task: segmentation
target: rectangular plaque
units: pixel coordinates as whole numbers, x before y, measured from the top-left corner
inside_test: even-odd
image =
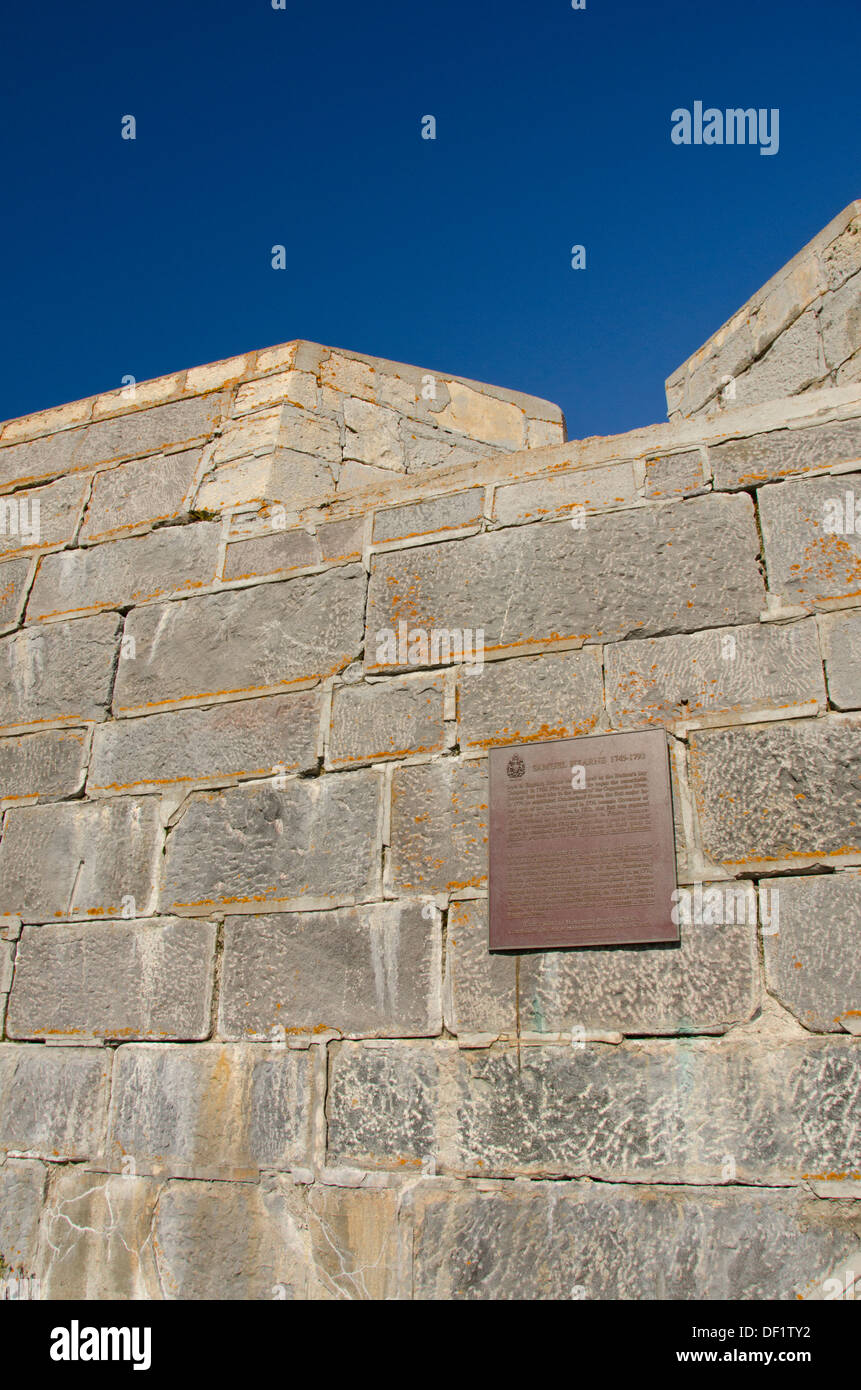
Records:
[[[491,749],[490,754],[489,949],[496,950],[635,944],[679,941],[679,927],[672,921],[673,893],[677,886],[668,742],[662,729],[639,732],[601,735]]]

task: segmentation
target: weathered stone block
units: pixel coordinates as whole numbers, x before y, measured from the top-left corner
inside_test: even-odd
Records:
[[[15,980],[7,1015],[7,1036],[20,1039],[92,1036],[121,1040],[203,1039],[209,1033],[216,932],[215,924],[166,918],[154,921],[89,922],[79,926],[49,924],[24,928],[18,948]]]
[[[240,386],[236,394],[234,412],[238,416],[250,411],[281,404],[291,404],[310,411],[317,410],[317,383],[313,372],[286,370]]]
[[[82,787],[89,743],[89,733],[85,730],[52,730],[19,737],[0,738],[0,801],[9,802],[30,797],[57,798],[75,796]]]
[[[861,274],[857,273],[838,289],[824,296],[820,312],[819,323],[828,368],[834,369],[840,366],[856,352],[861,342]]]
[[[446,759],[436,763],[396,767],[392,781],[390,881],[395,892],[440,892],[480,886],[486,881],[488,820],[487,761],[483,760],[458,761]]]
[[[234,1039],[274,1038],[283,1034],[332,1032],[349,1036],[396,1037],[433,1035],[441,1030],[440,978],[442,945],[438,913],[428,903],[401,901],[324,912],[283,914],[230,920],[226,922],[219,1030],[223,1036]]]
[[[0,995],[4,996],[8,995],[12,983],[16,948],[16,942],[9,940],[0,940]]]
[[[419,1045],[339,1043],[330,1046],[330,1067],[327,1106],[328,1133],[327,1152],[330,1163],[344,1162],[375,1168],[392,1168],[408,1172],[420,1168],[425,1160],[436,1157],[438,1151],[437,1128],[441,1061],[450,1054],[451,1044]]]
[[[708,453],[714,476],[714,488],[746,487],[786,476],[861,458],[861,420],[850,420],[793,429],[781,429],[743,439],[735,439],[709,448]]]
[[[235,580],[317,566],[322,562],[317,537],[302,529],[275,532],[268,535],[238,541],[227,546],[224,573],[224,580]]]
[[[574,652],[555,653],[485,664],[478,672],[460,674],[458,692],[459,740],[461,748],[481,748],[535,740],[566,738],[589,733],[597,726],[603,712],[603,682],[601,650],[596,647]]]
[[[524,446],[525,440],[526,419],[524,411],[514,404],[474,390],[463,382],[448,380],[449,401],[438,416],[440,425],[502,449],[515,450]]]
[[[682,496],[704,489],[707,480],[704,473],[703,458],[699,450],[694,450],[649,458],[645,462],[645,494],[648,499],[659,499]]]
[[[252,912],[286,903],[302,906],[305,899],[319,900],[319,905],[339,905],[373,897],[378,888],[380,777],[369,770],[289,782],[282,791],[270,786],[237,787],[225,792],[194,794],[168,839],[161,895],[161,912],[205,912],[216,906],[232,912]]]
[[[861,477],[860,473],[790,482],[761,488],[758,495],[765,556],[770,590],[791,603],[812,608],[816,601],[856,595],[861,591],[861,534],[854,528],[854,510],[861,502]],[[839,523],[840,531],[832,529]]]
[[[135,638],[136,658],[119,662],[115,706],[121,713],[150,712],[157,706],[196,700],[221,694],[244,695],[272,692],[302,682],[311,683],[346,667],[360,649],[365,577],[362,567],[350,565],[313,576],[210,595],[171,604],[135,610],[128,617],[125,635]]]
[[[161,843],[157,798],[115,798],[108,801],[57,803],[7,811],[0,851],[0,900],[3,912],[14,913],[27,922],[49,921],[56,918],[83,919],[142,915],[147,912]]]
[[[6,1271],[14,1270],[25,1276],[35,1275],[41,1206],[44,1192],[46,1171],[42,1164],[36,1161],[7,1159],[0,1167],[0,1256],[6,1267]]]
[[[838,709],[851,709],[861,707],[861,609],[822,615],[818,619],[830,700]]]
[[[308,770],[316,766],[317,733],[320,720],[320,695],[316,692],[298,692],[293,694],[219,704],[205,709],[188,709],[99,725],[88,776],[88,791],[157,790],[172,783],[215,782]]]
[[[580,530],[564,522],[536,524],[376,556],[370,584],[367,620],[366,661],[370,670],[387,669],[375,661],[375,633],[397,629],[402,619],[413,629],[483,630],[485,651],[516,649],[534,643],[610,640],[757,620],[764,606],[763,584],[756,565],[758,543],[750,498],[702,497],[680,504],[594,516]]]
[[[826,698],[815,622],[807,620],[789,625],[750,625],[692,634],[607,645],[604,654],[608,714],[615,727],[682,720],[707,721],[711,716],[724,724],[734,714],[787,710],[819,702],[824,706]]]
[[[117,1169],[129,1155],[136,1173],[187,1177],[244,1179],[256,1177],[261,1169],[285,1169],[310,1163],[313,1123],[315,1050],[301,1051],[282,1047],[205,1044],[179,1047],[166,1044],[131,1044],[116,1050],[109,1122],[108,1162]]]
[[[278,443],[280,447],[333,462],[340,462],[341,456],[340,430],[337,424],[333,421],[292,405],[285,405],[280,412]]]
[[[110,1053],[101,1048],[49,1048],[44,1045],[0,1044],[0,1151],[30,1154],[53,1160],[72,1161],[100,1157],[103,1143],[106,1091],[111,1059]]]
[[[329,736],[329,763],[336,767],[385,758],[401,757],[411,753],[428,753],[442,750],[445,745],[444,708],[444,682],[442,677],[421,677],[404,680],[340,687],[334,692]]]
[[[817,383],[823,382],[829,373],[819,332],[816,307],[812,305],[803,313],[777,338],[763,355],[736,380],[735,405],[752,405],[796,394]]]
[[[360,515],[318,526],[317,537],[321,548],[322,558],[326,561],[352,559],[361,559],[364,545],[365,517]]]
[[[88,479],[70,478],[60,480],[47,486],[0,496],[0,558],[32,553],[42,549],[69,543],[73,539],[82,514],[89,487]]]
[[[200,448],[125,464],[99,473],[94,478],[93,489],[80,537],[82,543],[105,539],[138,529],[147,529],[155,523],[183,517],[200,458]]]
[[[316,1184],[308,1190],[308,1215],[315,1277],[322,1289],[311,1297],[356,1300],[392,1300],[403,1297],[398,1244],[398,1192],[346,1190]]]
[[[580,512],[634,505],[639,500],[633,464],[629,460],[594,469],[573,469],[552,474],[546,477],[502,486],[495,490],[493,509],[494,520],[503,525],[530,521],[576,509]]]
[[[5,632],[17,626],[20,621],[23,611],[32,560],[24,558],[4,562],[0,567],[0,633]]]
[[[160,1190],[158,1182],[125,1171],[120,1175],[107,1175],[76,1167],[58,1172],[42,1220],[44,1239],[40,1276],[43,1297],[52,1300],[160,1299],[162,1295],[153,1255],[151,1229]]]
[[[199,523],[192,525],[159,529],[143,537],[111,541],[86,549],[69,550],[46,556],[41,561],[28,605],[29,620],[79,616],[107,608],[115,609],[188,593],[215,582],[221,527],[213,523]]]
[[[8,731],[33,725],[103,719],[110,701],[114,667],[122,621],[117,615],[103,614],[87,620],[47,625],[38,629],[29,628],[0,640],[0,728]]]
[[[446,1025],[451,1033],[515,1036],[518,1016],[522,1033],[563,1033],[575,1038],[574,1030],[631,1034],[677,1034],[719,1031],[751,1017],[759,1000],[755,895],[752,885],[716,885],[725,900],[724,920],[713,924],[682,924],[680,945],[529,953],[520,955],[518,1006],[514,955],[488,952],[486,901],[453,902],[449,910],[447,940]]]
[[[823,859],[838,863],[842,857],[861,852],[861,826],[858,803],[858,780],[861,769],[861,724],[857,716],[758,726],[691,735],[690,751],[691,782],[698,812],[704,851],[711,859],[733,868],[770,867],[811,864]]]
[[[555,1182],[479,1192],[442,1184],[419,1185],[410,1199],[415,1211],[413,1298],[421,1300],[731,1300],[796,1299],[798,1286],[823,1280],[858,1247],[852,1204],[820,1203],[806,1194],[706,1188],[684,1190]]]
[[[393,540],[418,537],[478,525],[483,514],[484,488],[477,487],[411,504],[381,510],[376,513],[374,520],[373,540],[375,544]]]
[[[829,289],[835,290],[861,267],[861,218],[855,217],[846,228],[819,256]]]
[[[344,444],[344,457],[374,466],[399,471],[403,471],[405,459],[404,446],[400,436],[400,418],[396,412],[388,408],[346,396],[343,406],[346,434]]]
[[[450,469],[486,456],[488,451],[487,445],[472,442],[467,436],[439,428],[436,424],[410,421],[402,421],[401,433],[405,442],[406,458],[406,473],[413,475],[431,469],[443,468]],[[355,464],[347,464],[341,478],[342,490],[346,471],[360,466]],[[438,417],[430,416],[431,421]]]
[[[779,898],[779,931],[764,935],[767,986],[806,1028],[819,1032],[861,1031],[861,870],[835,874],[792,878],[782,877],[771,886]]]

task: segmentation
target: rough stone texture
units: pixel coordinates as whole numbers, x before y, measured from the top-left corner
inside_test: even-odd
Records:
[[[101,1157],[107,1084],[110,1067],[110,1053],[101,1048],[50,1048],[45,1045],[0,1044],[0,1151],[68,1161]]]
[[[87,620],[54,624],[38,629],[27,629],[0,640],[0,728],[8,732],[33,725],[103,719],[110,699],[114,667],[122,622],[116,615],[103,614]]]
[[[40,1214],[45,1185],[45,1168],[37,1161],[8,1159],[0,1165],[0,1255],[8,1270],[15,1270],[26,1275],[32,1275],[35,1271]]]
[[[272,786],[237,787],[222,793],[195,793],[168,838],[161,894],[161,912],[206,912],[217,906],[231,912],[256,912],[265,904],[293,903],[300,907],[305,899],[320,899],[319,905],[347,904],[374,896],[379,874],[378,822],[380,797],[379,774],[369,770],[339,774],[333,778],[291,781],[281,791]]]
[[[582,531],[560,522],[523,527],[376,556],[371,577],[367,620],[366,663],[369,670],[388,669],[374,660],[373,635],[381,629],[397,630],[402,619],[413,629],[483,630],[485,652],[500,651],[542,641],[609,640],[756,620],[765,605],[761,578],[756,566],[758,543],[750,498],[705,497],[658,509],[646,509],[591,517]]]
[[[861,457],[861,421],[845,421],[792,429],[778,430],[765,434],[709,446],[709,460],[714,473],[714,486],[720,489],[750,486],[810,470],[847,462]]]
[[[524,953],[489,953],[487,945],[488,913],[486,901],[453,902],[449,911],[447,936],[446,1027],[455,1035],[515,1036],[518,1016],[522,1034],[567,1034],[575,1041],[583,1036],[573,1030],[630,1034],[679,1034],[726,1030],[732,1024],[750,1018],[759,1001],[755,890],[751,885],[714,885],[726,891],[725,922],[682,924],[680,945]],[[516,959],[519,963],[519,1010],[516,981]]]
[[[400,539],[415,538],[478,525],[483,515],[484,501],[484,488],[473,488],[466,491],[449,494],[423,502],[378,511],[374,518],[373,541],[377,544]]]
[[[72,802],[8,810],[0,850],[0,911],[20,916],[24,922],[46,922],[56,918],[83,919],[145,915],[151,897],[160,842],[157,801],[153,799],[118,798],[94,803]]]
[[[193,483],[202,452],[198,449],[124,464],[96,475],[80,538],[82,543],[108,539],[127,532],[148,528],[156,523],[179,519],[185,515],[185,504]]]
[[[830,701],[839,709],[852,709],[861,707],[861,610],[852,610],[845,612],[823,615],[818,619]]]
[[[338,1043],[330,1046],[330,1068],[326,1110],[328,1126],[327,1149],[330,1161],[415,1171],[428,1159],[436,1160],[438,1149],[436,1112],[441,1081],[439,1068],[450,1058],[451,1046]]]
[[[31,564],[31,560],[22,558],[0,564],[0,634],[17,626],[23,610]]]
[[[826,361],[830,369],[837,369],[857,350],[861,336],[861,274],[857,273],[838,289],[824,297],[819,323]]]
[[[854,509],[861,501],[861,477],[861,473],[789,482],[761,488],[758,495],[765,556],[770,590],[781,595],[786,602],[812,608],[817,601],[858,595],[861,591],[861,533],[854,529]],[[830,531],[832,508],[840,506],[844,526],[848,515],[851,528],[840,532]]]
[[[70,543],[75,534],[89,490],[88,480],[73,478],[60,480],[46,487],[27,490],[0,497],[0,557],[10,557]]]
[[[741,373],[735,383],[735,402],[740,405],[756,404],[792,395],[824,380],[829,372],[819,328],[816,311],[811,307],[798,317],[772,344],[756,363],[746,371]]]
[[[572,737],[591,732],[597,725],[603,711],[603,681],[600,648],[589,648],[579,652],[556,653],[538,657],[525,657],[488,664],[472,673],[462,672],[459,679],[458,696],[458,723],[459,741],[462,748],[486,748],[503,744]]]
[[[53,730],[16,737],[0,738],[0,801],[9,802],[34,797],[49,799],[74,796],[82,789],[90,735],[84,730]]]
[[[263,777],[269,774],[280,775],[316,767],[316,749],[321,700],[318,692],[302,692],[160,714],[102,724],[96,730],[88,779],[88,791],[156,790],[174,783],[221,782],[242,777]]]
[[[439,915],[428,903],[403,901],[326,912],[284,914],[229,920],[225,925],[219,1032],[230,1039],[258,1039],[298,1033],[314,1035],[330,1032],[349,1036],[394,1037],[433,1035],[441,1030],[440,980],[442,946]]]
[[[151,1229],[160,1186],[150,1179],[136,1177],[130,1167],[120,1175],[107,1175],[80,1168],[64,1169],[57,1175],[42,1220],[42,1256],[39,1273],[43,1297],[52,1300],[158,1299],[162,1297],[154,1259]]]
[[[321,1297],[354,1300],[388,1300],[403,1297],[399,1266],[397,1217],[398,1194],[384,1191],[346,1191],[319,1186],[309,1189],[308,1205],[309,1223],[315,1275],[321,1286]]]
[[[690,757],[691,777],[706,855],[733,868],[815,863],[824,859],[838,862],[847,855],[861,853],[861,824],[858,783],[861,772],[861,724],[857,717],[838,718],[743,728],[692,735]]]
[[[179,1048],[164,1044],[132,1044],[119,1048],[115,1055],[110,1111],[108,1151],[110,1166],[120,1170],[125,1156],[133,1158],[135,1173],[186,1177],[246,1179],[256,1177],[261,1169],[284,1169],[307,1165],[311,1157],[315,1053],[278,1047],[202,1043],[195,1047]]]
[[[321,560],[320,552],[316,537],[304,530],[290,530],[228,544],[223,578],[230,580],[270,575],[319,565]]]
[[[697,450],[693,450],[645,459],[645,496],[650,499],[662,499],[688,495],[704,488],[707,480],[705,474],[702,454]]]
[[[495,1191],[464,1190],[449,1184],[424,1184],[415,1189],[415,1268],[413,1297],[420,1300],[765,1300],[795,1300],[797,1287],[826,1279],[838,1263],[857,1249],[857,1203],[824,1203],[792,1193],[701,1188],[694,1191],[608,1185],[530,1183],[524,1190],[510,1184]]]
[[[334,768],[384,758],[402,757],[407,754],[439,752],[446,746],[443,714],[444,696],[443,677],[412,678],[398,682],[376,683],[340,687],[334,692],[330,725],[328,761]]]
[[[604,652],[608,715],[613,726],[620,728],[679,720],[726,720],[727,715],[790,711],[795,707],[825,702],[826,697],[815,622],[808,620],[784,626],[758,625],[609,645]]]
[[[18,1039],[71,1038],[82,1035],[121,1040],[203,1039],[209,1034],[216,928],[211,923],[164,918],[157,921],[88,922],[80,926],[51,924],[24,928],[18,948],[15,979],[7,1014],[7,1036]]]
[[[486,882],[488,810],[487,767],[485,760],[458,762],[449,761],[396,768],[392,782],[390,884],[395,892],[416,893],[459,890],[480,886]]]
[[[343,406],[346,431],[344,446],[344,458],[379,467],[396,470],[403,470],[405,461],[404,447],[400,435],[398,414],[390,408],[347,397]]]
[[[574,509],[590,511],[632,505],[638,501],[637,485],[632,462],[622,462],[591,470],[570,470],[539,479],[499,487],[495,490],[493,509],[494,520],[503,525],[535,520]]]
[[[831,875],[780,879],[772,886],[779,894],[779,932],[764,935],[767,986],[806,1028],[820,1032],[861,1031],[861,871],[850,871]]]
[[[192,700],[202,701],[208,696],[261,694],[304,681],[310,683],[345,667],[360,649],[362,603],[365,575],[359,566],[347,566],[314,576],[211,595],[131,612],[124,635],[135,638],[136,659],[120,661],[114,706],[122,713],[151,711],[157,706]]]
[[[190,526],[159,529],[144,537],[113,541],[88,549],[63,552],[45,557],[39,567],[28,606],[28,619],[74,617],[107,608],[118,608],[179,595],[214,583],[221,530],[217,523],[201,523]]]

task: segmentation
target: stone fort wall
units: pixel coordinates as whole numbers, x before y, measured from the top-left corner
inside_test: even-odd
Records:
[[[671,422],[609,438],[566,441],[560,410],[531,397],[306,343],[292,343],[10,422],[0,431],[0,1020],[0,1256],[49,1298],[827,1298],[861,1278],[861,385],[850,379],[764,402],[677,413]],[[661,726],[671,746],[678,877],[693,905],[679,946],[494,955],[487,953],[487,754],[498,745]],[[445,631],[450,650],[421,641]]]

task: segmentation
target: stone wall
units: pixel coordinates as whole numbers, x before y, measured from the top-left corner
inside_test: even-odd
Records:
[[[51,1298],[824,1298],[861,1276],[861,609],[861,538],[825,528],[832,502],[861,497],[861,385],[849,384],[703,420],[681,420],[620,436],[567,443],[559,410],[531,398],[299,343],[237,360],[7,424],[0,437],[6,556],[0,568],[0,914],[0,1152],[0,1254]],[[681,946],[491,956],[487,950],[487,752],[500,744],[663,726],[671,743],[679,882],[733,908],[683,924]],[[483,636],[483,656],[422,648],[432,631]]]

